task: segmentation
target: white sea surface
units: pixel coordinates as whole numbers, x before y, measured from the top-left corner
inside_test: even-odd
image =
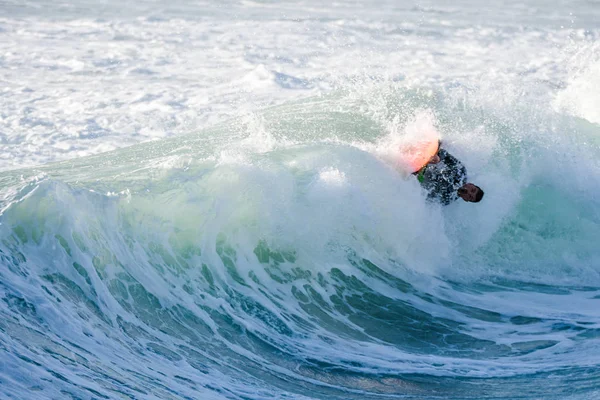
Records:
[[[369,83],[385,81],[416,87],[430,86],[433,90],[464,89],[465,96],[476,91],[484,101],[501,102],[526,90],[572,113],[600,123],[597,86],[600,81],[600,52],[598,44],[600,11],[599,1],[509,1],[486,4],[476,1],[339,1],[328,3],[317,1],[134,1],[41,1],[1,0],[0,5],[0,169],[12,169],[95,154],[140,142],[198,131],[226,119],[243,117],[254,111],[293,100],[343,89],[358,92]]]

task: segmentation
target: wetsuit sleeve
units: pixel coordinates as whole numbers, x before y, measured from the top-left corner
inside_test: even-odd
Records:
[[[450,179],[452,183],[457,189],[466,183],[467,177],[466,169],[460,161],[445,150],[441,148],[438,154],[442,162],[446,165],[445,171],[445,175]]]
[[[447,205],[458,198],[457,191],[466,181],[466,169],[460,161],[443,149],[438,152],[440,159],[440,163],[433,165],[429,165],[425,171],[424,178],[422,185],[428,192],[428,199]]]

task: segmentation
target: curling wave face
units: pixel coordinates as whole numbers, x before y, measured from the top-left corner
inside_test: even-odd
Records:
[[[253,398],[512,398],[517,391],[525,398],[584,398],[598,394],[600,348],[598,342],[600,285],[598,240],[600,233],[598,138],[599,126],[549,109],[543,113],[514,103],[509,113],[459,101],[450,95],[383,84],[369,89],[361,96],[344,91],[279,106],[193,134],[55,164],[3,173],[0,255],[0,338],[3,366],[0,370],[0,394],[13,399],[36,393],[42,398]],[[486,188],[486,200],[476,205],[457,202],[447,207],[427,203],[418,183],[401,175],[394,164],[393,146],[426,126],[436,126],[450,150],[465,162],[471,176]]]

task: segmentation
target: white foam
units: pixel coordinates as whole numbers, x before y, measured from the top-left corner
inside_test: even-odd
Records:
[[[184,2],[170,8],[143,1],[124,10],[117,2],[105,2],[100,10],[95,5],[75,3],[53,11],[40,5],[41,0],[22,7],[5,1],[0,44],[0,79],[3,83],[0,99],[0,168],[11,168],[94,154],[142,141],[193,132],[221,120],[271,105],[345,86],[354,91],[360,77],[402,81],[409,85],[432,85],[435,89],[450,85],[474,88],[482,83],[518,87],[534,82],[541,85],[539,92],[558,86],[568,75],[561,52],[573,41],[585,41],[599,33],[593,30],[562,30],[558,26],[578,28],[594,15],[582,5],[579,17],[550,13],[546,23],[525,25],[510,18],[496,20],[488,26],[472,24],[480,18],[450,11],[433,4],[424,8],[399,7],[386,2],[375,7],[343,2],[331,7],[305,0],[300,7],[281,2],[269,5],[247,2],[229,6],[227,14],[214,4]],[[497,10],[499,15],[522,14],[522,7],[511,3]],[[596,118],[592,99],[577,107],[592,120]],[[570,85],[575,94],[589,77],[589,73]],[[576,95],[565,93],[566,103]]]
[[[576,50],[573,55],[567,61],[569,72],[565,88],[556,94],[554,105],[559,111],[566,112],[579,117],[584,118],[593,123],[600,124],[600,112],[598,105],[600,99],[600,95],[597,89],[600,85],[600,45],[597,41],[577,46]]]

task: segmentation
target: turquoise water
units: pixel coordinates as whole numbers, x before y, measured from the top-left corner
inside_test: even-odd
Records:
[[[2,172],[0,297],[0,392],[4,398],[374,399],[393,398],[436,399],[583,399],[599,397],[600,371],[600,280],[598,240],[600,233],[598,126],[579,118],[515,102],[502,109],[486,107],[477,99],[455,97],[454,93],[406,88],[388,83],[375,83],[361,92],[342,90],[270,108],[190,134],[44,166]],[[466,164],[471,180],[482,185],[487,195],[480,204],[455,203],[447,207],[427,203],[418,183],[395,170],[393,146],[424,126],[436,126],[449,150]]]

